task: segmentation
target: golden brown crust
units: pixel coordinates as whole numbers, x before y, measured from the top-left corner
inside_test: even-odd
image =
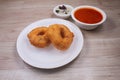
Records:
[[[28,36],[30,43],[35,46],[41,48],[43,48],[47,46],[52,42],[52,43],[54,46],[55,47],[60,50],[65,50],[69,48],[73,40],[74,35],[67,27],[67,26],[60,24],[52,24],[54,25],[50,25],[48,28],[43,26],[44,27],[39,27],[34,29],[30,32],[29,32],[27,36]]]
[[[37,47],[43,48],[49,45],[50,43],[50,41],[47,35],[47,29],[48,31],[47,27],[42,26],[44,27],[39,27],[34,29],[27,35],[31,44]]]
[[[61,50],[65,50],[69,48],[73,40],[74,35],[65,25],[59,24],[52,24],[54,25],[50,25],[48,28],[48,32],[47,33],[48,37],[52,43],[57,49]]]

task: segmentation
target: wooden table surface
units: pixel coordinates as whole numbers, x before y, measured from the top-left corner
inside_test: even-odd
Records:
[[[120,80],[120,0],[0,0],[0,80]],[[54,6],[58,5],[59,4],[69,4],[75,7],[82,5],[90,5],[98,7],[102,9],[106,12],[107,16],[107,19],[105,23],[98,28],[92,31],[89,31],[81,30],[83,34],[84,38],[84,45],[82,50],[79,56],[74,61],[67,65],[63,67],[55,69],[49,70],[45,70],[34,68],[30,66],[23,62],[23,61],[18,55],[16,48],[16,41],[18,36],[23,29],[32,22],[46,18],[54,18],[57,16],[53,15],[52,10]],[[72,22],[74,21],[70,18],[68,20]]]

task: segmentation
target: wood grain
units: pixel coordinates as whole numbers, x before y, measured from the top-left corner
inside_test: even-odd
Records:
[[[120,2],[119,0],[108,0],[110,1],[104,0],[0,0],[0,80],[120,80],[120,4],[119,6]],[[26,26],[35,21],[46,18],[52,18],[56,17],[52,12],[53,7],[59,4],[64,4],[62,3],[71,5],[74,7],[81,5],[91,5],[96,6],[102,9],[106,12],[107,16],[107,18],[106,22],[102,25],[100,25],[97,29],[90,31],[81,30],[84,36],[84,46],[79,56],[74,61],[67,65],[63,67],[57,69],[49,70],[45,70],[34,68],[30,66],[23,62],[21,58],[19,57],[17,52],[16,49],[16,42],[17,38],[20,33]],[[71,18],[67,19],[71,21],[74,23],[72,19]]]

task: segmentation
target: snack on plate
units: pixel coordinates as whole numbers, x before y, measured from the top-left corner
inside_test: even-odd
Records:
[[[42,26],[44,27],[39,27],[34,29],[27,35],[31,44],[37,47],[43,48],[49,45],[50,43],[50,41],[47,35],[47,29],[48,31],[47,27]]]
[[[48,27],[46,27],[42,26],[44,27],[39,27],[34,29],[29,33],[27,34],[29,35],[27,35],[31,44],[37,47],[42,48],[46,47],[47,46],[51,43],[55,46],[54,47],[60,50],[65,50],[69,48],[73,40],[74,35],[67,27],[67,26],[60,24],[53,24]]]
[[[73,34],[65,25],[59,24],[52,24],[54,25],[50,25],[48,28],[48,30],[47,34],[50,40],[54,46],[55,47],[60,50],[65,50],[69,48],[73,40],[74,35]]]

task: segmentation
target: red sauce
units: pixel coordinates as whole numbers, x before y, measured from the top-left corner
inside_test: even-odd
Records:
[[[78,9],[74,14],[76,19],[82,22],[91,24],[100,22],[101,21],[103,17],[100,12],[96,11],[96,10],[89,8],[81,8],[83,9]]]

